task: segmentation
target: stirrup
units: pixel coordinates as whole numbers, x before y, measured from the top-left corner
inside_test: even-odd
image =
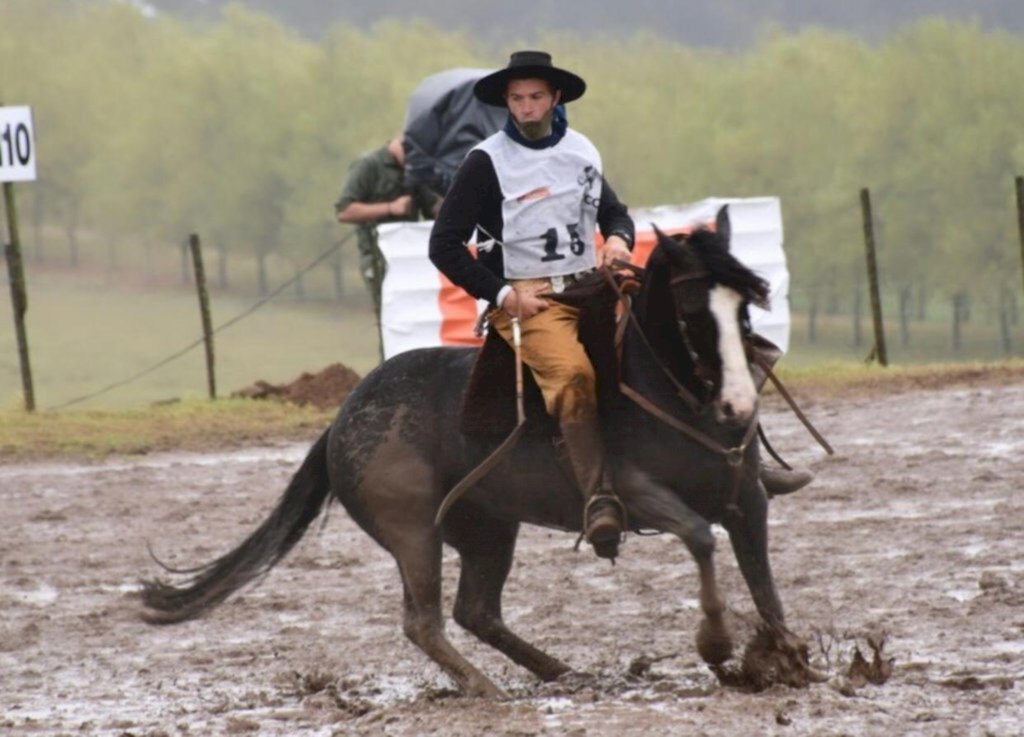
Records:
[[[617,496],[610,492],[600,492],[595,494],[586,502],[583,512],[583,524],[581,538],[585,538],[593,546],[596,556],[614,561],[618,554],[619,545],[625,540],[625,535],[628,528],[627,512],[625,506]],[[616,517],[614,533],[610,525],[602,530],[590,530],[591,514],[597,505],[608,504]]]

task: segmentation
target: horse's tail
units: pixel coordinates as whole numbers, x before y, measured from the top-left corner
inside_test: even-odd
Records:
[[[232,551],[198,568],[186,571],[195,575],[182,585],[176,586],[157,580],[143,581],[142,600],[147,609],[142,618],[151,623],[172,623],[194,618],[224,601],[230,595],[276,565],[302,537],[310,524],[321,512],[330,489],[327,467],[328,431],[325,431],[312,448],[269,517],[244,541]]]

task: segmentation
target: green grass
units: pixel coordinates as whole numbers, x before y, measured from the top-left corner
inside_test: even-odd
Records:
[[[902,345],[898,322],[894,320],[885,320],[884,327],[888,358],[891,365],[906,364],[949,363],[984,361],[1000,361],[1012,358],[1024,358],[1024,324],[1013,326],[1011,332],[1013,355],[1008,357],[1003,350],[997,319],[979,314],[962,326],[960,351],[953,351],[952,324],[947,320],[913,321],[909,327],[909,343]],[[796,311],[792,316],[790,351],[784,360],[786,366],[807,367],[836,362],[863,362],[871,351],[874,340],[871,318],[865,317],[861,319],[862,341],[858,347],[854,339],[853,317],[849,315],[820,315],[817,324],[817,340],[812,344],[808,338],[807,315]]]
[[[886,346],[890,364],[908,364],[995,361],[1024,357],[1024,322],[1011,327],[1012,355],[1007,356],[1000,337],[997,317],[979,311],[971,321],[962,325],[960,350],[953,350],[952,322],[940,314],[935,319],[910,321],[905,346],[901,338],[898,319],[887,319],[884,323]],[[864,361],[875,341],[870,317],[861,317],[861,344],[856,345],[852,315],[819,315],[817,325],[817,339],[813,344],[808,340],[807,313],[795,312],[792,319],[790,351],[785,360],[787,364],[806,366],[838,361]]]
[[[331,421],[336,410],[320,410],[272,401],[238,399],[194,400],[123,409],[73,409],[27,413],[22,409],[0,410],[0,463],[58,458],[65,460],[95,460],[114,455],[137,455],[160,451],[215,451],[283,440],[312,441]],[[1024,360],[993,363],[966,363],[885,368],[854,363],[836,363],[800,368],[781,368],[779,373],[788,388],[802,400],[810,398],[821,404],[849,395],[882,397],[897,391],[957,386],[999,385],[1024,382]]]
[[[883,394],[916,389],[930,389],[960,386],[999,385],[1024,381],[1024,359],[1011,359],[1003,361],[892,365],[884,368],[876,364],[867,365],[862,362],[833,362],[802,366],[780,366],[777,373],[787,387],[805,396],[820,399],[855,394]]]
[[[101,409],[27,413],[22,410],[0,410],[0,460],[30,460],[55,457],[81,460],[98,459],[114,454],[135,455],[168,450],[214,450],[289,439],[312,440],[329,424],[335,412],[269,401],[229,399],[213,401],[196,400],[132,409]]]
[[[77,275],[44,273],[30,275],[27,331],[37,407],[45,410],[134,376],[181,350],[202,335],[197,296],[187,289],[127,287]],[[260,379],[276,383],[290,381],[305,371],[316,371],[338,361],[363,374],[377,364],[377,337],[369,301],[361,290],[342,302],[323,300],[313,302],[273,301],[214,337],[218,396],[225,396]],[[205,354],[201,344],[180,358],[142,378],[86,402],[84,407],[130,407],[175,398],[203,398],[207,396]],[[10,300],[0,297],[0,407],[22,407],[22,388]],[[215,294],[211,295],[214,327],[249,308],[257,298]]]

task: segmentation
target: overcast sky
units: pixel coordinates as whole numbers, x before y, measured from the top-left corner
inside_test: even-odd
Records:
[[[630,34],[646,29],[688,45],[742,48],[756,38],[758,30],[771,22],[790,30],[809,25],[818,25],[876,39],[904,25],[929,16],[976,21],[986,28],[1000,28],[1017,33],[1024,32],[1024,0],[627,0],[435,0],[429,3],[415,0],[244,0],[241,4],[275,16],[314,39],[335,22],[343,20],[367,26],[386,18],[425,18],[446,29],[459,29],[494,39],[527,40],[538,31],[575,31],[581,34]],[[228,0],[127,0],[179,16],[214,18]]]

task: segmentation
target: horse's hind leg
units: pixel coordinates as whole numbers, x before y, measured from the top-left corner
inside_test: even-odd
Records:
[[[441,667],[457,684],[462,691],[469,696],[500,697],[505,695],[487,677],[471,664],[453,647],[444,634],[441,610],[441,543],[439,535],[422,534],[390,549],[398,563],[403,583],[405,607],[403,629],[406,636]]]
[[[502,618],[501,605],[502,590],[511,569],[518,525],[490,519],[479,513],[468,515],[455,508],[448,517],[445,527],[445,538],[460,554],[462,566],[453,614],[455,621],[482,641],[492,646],[545,681],[551,681],[570,671],[569,666],[525,641],[509,630]]]
[[[360,489],[348,506],[358,516],[377,541],[391,553],[398,565],[404,588],[404,612],[403,629],[406,636],[447,673],[464,693],[472,696],[499,697],[504,695],[491,681],[463,657],[445,637],[441,612],[442,560],[441,532],[434,524],[437,491],[432,467],[410,446],[397,437],[390,437],[376,451],[372,460],[364,467]]]

